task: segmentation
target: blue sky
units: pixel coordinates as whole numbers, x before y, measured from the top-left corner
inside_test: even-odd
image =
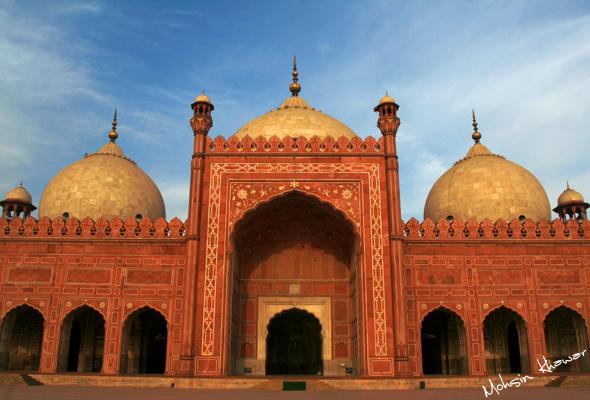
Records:
[[[490,149],[530,169],[544,185],[553,206],[567,179],[572,186],[590,198],[590,3],[586,1],[267,1],[244,2],[198,1],[174,2],[126,1],[0,1],[0,196],[23,180],[37,205],[46,183],[62,168],[106,143],[114,106],[119,108],[119,144],[155,181],[164,195],[168,216],[186,217],[192,133],[188,124],[191,100],[204,89],[215,103],[213,135],[229,136],[249,120],[279,105],[288,95],[292,55],[297,53],[302,95],[311,105],[343,121],[360,136],[380,136],[372,108],[386,90],[399,101],[402,124],[398,133],[403,217],[421,217],[427,193],[437,178],[468,150],[471,144],[471,107],[476,109],[482,140]]]

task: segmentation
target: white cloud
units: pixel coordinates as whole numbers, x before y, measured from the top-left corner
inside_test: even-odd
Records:
[[[437,178],[469,149],[471,142],[470,110],[475,107],[486,146],[531,170],[544,185],[553,204],[568,178],[574,188],[590,197],[590,167],[588,163],[590,121],[585,116],[590,108],[590,15],[570,17],[550,13],[540,18],[530,17],[530,7],[523,3],[500,6],[494,2],[448,2],[420,8],[404,3],[383,2],[377,7],[350,7],[346,28],[330,21],[313,35],[313,43],[303,30],[297,39],[272,38],[276,45],[263,37],[259,43],[210,40],[211,48],[186,49],[186,75],[158,80],[153,75],[168,73],[164,66],[153,67],[140,53],[119,54],[108,68],[96,63],[95,53],[112,55],[97,38],[100,34],[80,38],[68,30],[62,19],[80,15],[93,17],[107,10],[100,1],[57,5],[52,19],[40,14],[12,12],[14,3],[0,1],[0,138],[4,144],[0,150],[0,190],[5,191],[23,179],[37,200],[51,175],[86,152],[94,151],[104,142],[109,127],[111,107],[120,107],[119,141],[128,155],[156,180],[164,195],[169,216],[187,216],[188,178],[192,137],[188,123],[190,102],[204,87],[216,106],[211,134],[228,136],[250,119],[276,106],[288,95],[289,71],[272,71],[280,65],[289,68],[291,53],[297,49],[303,96],[314,106],[346,123],[361,136],[379,136],[373,107],[386,89],[399,101],[402,124],[398,135],[403,218],[421,217],[426,195]],[[143,40],[145,20],[128,18],[118,7],[109,7],[109,14],[133,40]],[[179,9],[166,12],[167,23],[158,25],[159,32],[172,22],[174,35],[183,25],[183,18],[205,20],[211,16],[206,12]],[[116,82],[128,85],[118,97],[105,78],[123,72],[131,77]],[[152,79],[143,79],[146,70]]]
[[[590,15],[517,24],[510,24],[504,12],[490,8],[490,4],[476,4],[478,16],[460,27],[454,26],[453,16],[440,15],[440,9],[413,22],[414,32],[409,37],[386,18],[371,19],[371,35],[360,45],[348,49],[347,54],[329,63],[325,73],[309,78],[312,94],[327,112],[344,121],[362,136],[380,134],[375,127],[376,118],[371,108],[385,90],[389,90],[401,105],[400,112],[402,124],[398,133],[401,183],[402,211],[405,219],[415,216],[420,219],[427,193],[438,177],[457,160],[464,156],[471,144],[471,107],[476,109],[484,143],[495,152],[499,153],[531,170],[545,186],[553,206],[568,176],[576,177],[576,188],[590,197],[587,156],[590,151],[590,121],[586,116],[590,107]],[[493,29],[485,28],[501,21],[506,23]],[[444,33],[427,42],[438,32]]]

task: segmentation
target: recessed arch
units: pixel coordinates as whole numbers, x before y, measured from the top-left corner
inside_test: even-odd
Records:
[[[483,322],[484,342],[486,361],[486,367],[488,374],[509,373],[525,373],[530,372],[527,329],[526,324],[522,316],[514,310],[508,307],[502,305],[490,311],[485,317]]]
[[[158,310],[149,306],[144,306],[135,310],[128,315],[123,324],[120,363],[120,374],[162,374],[166,373],[167,359],[168,333],[168,323],[166,317]]]
[[[277,314],[272,318],[267,326],[268,333],[266,343],[267,350],[266,375],[319,375],[323,374],[322,351],[322,327],[320,321],[314,314],[302,309],[294,307]]]
[[[13,308],[8,312],[4,316],[0,330],[0,369],[7,370],[35,371],[39,369],[41,354],[44,324],[45,320],[41,312],[37,309],[27,304],[23,304]]]
[[[560,305],[546,314],[544,321],[544,330],[547,353],[547,357],[553,360],[566,359],[571,355],[582,351],[586,349],[590,350],[589,345],[587,325],[585,320],[581,314],[569,307],[564,305]],[[558,372],[586,372],[590,371],[590,357],[586,356],[570,362],[563,364],[558,367]]]
[[[87,304],[83,304],[71,311],[63,318],[61,326],[60,339],[58,358],[58,371],[63,372],[100,372],[102,368],[105,338],[105,319],[103,314],[97,309]]]
[[[266,373],[267,343],[265,324],[261,332],[260,325],[268,315],[258,307],[267,299],[281,299],[281,304],[289,308],[321,301],[331,309],[322,315],[330,318],[331,333],[325,332],[325,336],[331,338],[338,328],[339,357],[335,357],[334,343],[324,344],[321,361],[323,366],[322,372],[328,375],[346,374],[346,366],[358,373],[359,347],[359,329],[356,314],[359,307],[357,297],[357,272],[358,256],[357,245],[360,241],[355,231],[355,225],[342,211],[315,195],[295,190],[265,200],[249,210],[235,223],[231,238],[234,245],[230,267],[232,271],[228,289],[228,299],[232,317],[230,321],[229,361],[230,369],[234,374],[249,373],[262,376]],[[323,329],[329,324],[322,323]]]
[[[424,375],[463,375],[467,374],[467,349],[465,327],[464,322],[460,315],[449,309],[442,306],[432,310],[423,317],[421,324],[422,371]]]

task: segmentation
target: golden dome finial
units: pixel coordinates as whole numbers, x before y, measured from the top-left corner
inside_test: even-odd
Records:
[[[478,130],[478,126],[474,109],[472,109],[472,124],[474,131],[472,135],[472,138],[475,142],[477,144],[479,143],[482,135],[481,134]]]
[[[292,70],[293,81],[290,85],[290,87],[289,87],[293,97],[297,97],[299,92],[301,91],[301,86],[298,82],[298,74],[296,62],[296,57],[294,54],[293,63],[293,72]]]
[[[117,109],[115,108],[113,121],[112,124],[112,129],[108,134],[110,141],[114,143],[117,138],[118,138],[118,134],[116,130],[117,124]]]
[[[570,189],[569,182],[570,181],[566,180],[566,188],[569,189]]]

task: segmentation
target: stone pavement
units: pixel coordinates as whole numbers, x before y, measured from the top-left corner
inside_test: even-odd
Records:
[[[317,399],[334,400],[362,399],[371,400],[486,400],[482,389],[441,389],[419,390],[373,391],[337,391],[315,392],[286,392],[251,390],[200,390],[161,388],[115,388],[93,387],[4,385],[0,387],[0,400],[152,400],[220,400],[224,399],[243,400]],[[495,394],[487,398],[491,400],[519,400],[523,399],[546,400],[564,399],[573,400],[590,400],[590,387],[578,387],[576,388],[513,388],[502,391],[499,396]]]

